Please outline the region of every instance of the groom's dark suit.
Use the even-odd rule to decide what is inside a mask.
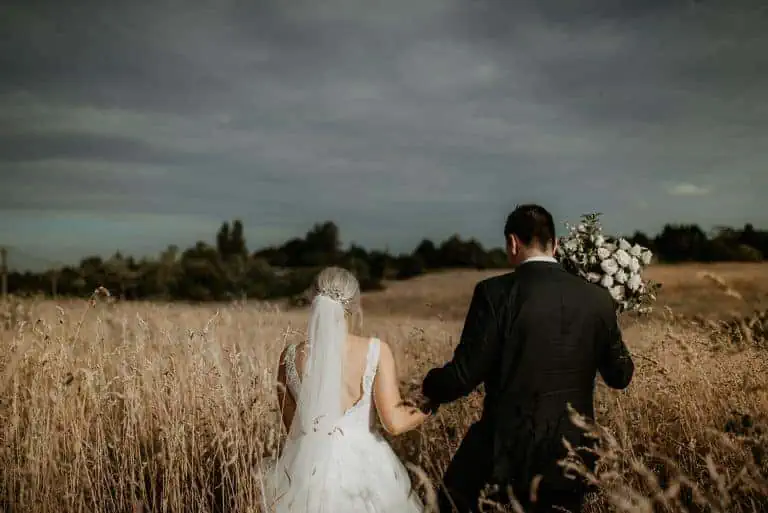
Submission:
[[[443,477],[450,499],[441,493],[441,513],[453,511],[451,502],[462,512],[476,510],[479,493],[485,484],[497,484],[504,488],[511,486],[518,500],[525,506],[531,481],[537,474],[543,476],[538,490],[539,506],[531,511],[547,511],[553,502],[579,511],[586,490],[584,486],[566,478],[557,463],[566,453],[561,439],[566,438],[575,446],[587,446],[592,443],[570,420],[565,406],[569,403],[584,415],[594,419],[593,400],[594,383],[598,370],[609,387],[623,389],[629,385],[634,371],[634,366],[618,326],[613,301],[606,289],[569,274],[556,262],[532,261],[521,264],[515,272],[481,281],[476,286],[460,341],[450,362],[429,372],[423,382],[423,395],[435,405],[450,402],[467,395],[482,383],[486,386],[482,419],[470,428]]]

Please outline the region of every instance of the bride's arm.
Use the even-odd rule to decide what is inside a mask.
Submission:
[[[278,380],[277,389],[278,403],[283,424],[285,426],[286,432],[290,431],[291,424],[295,413],[296,404],[288,388],[287,375],[285,364],[285,355],[286,349],[280,357],[277,380]]]
[[[383,426],[390,434],[398,435],[411,430],[422,424],[429,416],[417,408],[403,404],[398,385],[398,381],[393,354],[388,344],[382,342],[380,346],[380,354],[378,368],[374,383],[374,401],[378,414]]]

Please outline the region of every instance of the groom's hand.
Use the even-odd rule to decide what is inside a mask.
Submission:
[[[414,407],[426,414],[434,414],[438,409],[438,405],[422,394],[422,379],[413,379],[408,381],[406,385],[408,398],[405,402],[409,405]]]
[[[433,402],[427,398],[422,397],[419,406],[419,408],[423,413],[431,415],[436,413],[439,408],[439,404]]]
[[[426,398],[422,397],[418,397],[413,399],[406,399],[400,404],[407,406],[417,409],[426,414],[430,415],[436,412],[438,408],[438,405],[430,401]]]
[[[426,414],[433,414],[437,412],[439,405],[418,391],[415,395],[415,399],[417,408]]]

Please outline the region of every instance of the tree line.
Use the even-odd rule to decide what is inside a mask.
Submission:
[[[353,270],[365,291],[380,289],[385,281],[409,279],[430,271],[453,268],[500,269],[507,266],[505,251],[500,248],[485,249],[476,239],[463,239],[457,234],[438,244],[425,238],[412,252],[395,255],[379,250],[370,251],[354,244],[343,250],[338,226],[330,221],[317,224],[302,238],[294,238],[281,245],[248,251],[242,221],[221,224],[213,244],[201,241],[183,251],[172,245],[154,258],[136,258],[118,253],[106,259],[96,256],[85,257],[79,264],[42,272],[11,272],[7,276],[9,293],[16,295],[39,294],[86,297],[100,286],[125,299],[216,301],[243,299],[271,300],[281,298],[298,298],[308,288],[319,269],[330,264]],[[658,235],[651,237],[639,231],[626,238],[653,250],[658,261],[668,263],[734,261],[762,261],[768,253],[768,231],[755,229],[750,223],[741,229],[719,228],[709,235],[696,225],[668,225]]]

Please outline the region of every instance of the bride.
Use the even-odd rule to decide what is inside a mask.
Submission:
[[[374,410],[387,432],[397,435],[417,427],[425,421],[427,414],[402,404],[392,351],[388,345],[375,338],[365,339],[348,333],[348,320],[361,318],[359,283],[351,272],[330,266],[317,276],[308,329],[308,341],[298,345],[289,345],[281,355],[278,396],[282,409],[282,420],[288,432],[288,438],[279,460],[269,473],[265,493],[269,512],[281,513],[421,513],[424,507],[412,490],[407,471],[384,439],[372,430]]]

